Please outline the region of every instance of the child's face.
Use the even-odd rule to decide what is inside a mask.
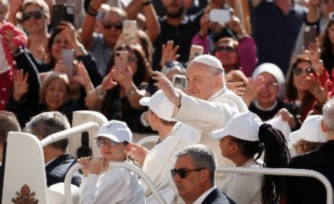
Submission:
[[[7,12],[7,7],[6,7],[2,4],[0,2],[0,22],[3,22],[5,19]]]

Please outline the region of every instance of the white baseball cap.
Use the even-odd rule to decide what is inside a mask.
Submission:
[[[106,124],[102,125],[99,130],[97,135],[93,138],[97,138],[101,136],[104,137],[108,138],[117,143],[124,142],[131,142],[132,140],[132,133],[125,122],[123,122],[115,120],[111,120]]]
[[[176,120],[172,118],[172,116],[173,110],[175,105],[170,101],[167,98],[162,90],[159,90],[150,97],[144,97],[141,99],[140,99],[139,103],[144,106],[148,106],[154,113],[158,115],[158,117],[166,121],[170,121],[171,122],[176,121]]]
[[[306,118],[302,125],[300,129],[291,133],[290,132],[289,138],[292,143],[296,143],[300,140],[304,140],[310,142],[326,142],[326,134],[322,132],[321,128],[321,124],[322,116],[320,115],[311,115]]]
[[[262,120],[255,114],[251,112],[246,112],[242,113],[239,113],[234,115],[229,121],[226,125],[224,129],[217,130],[212,132],[212,137],[217,138],[215,139],[220,139],[227,136],[232,136],[236,138],[248,141],[259,141],[259,137],[258,134],[260,126],[263,124]]]
[[[192,60],[190,64],[194,62],[202,63],[203,64],[219,69],[224,70],[223,66],[219,59],[214,56],[206,54],[205,55],[201,55],[196,57]]]

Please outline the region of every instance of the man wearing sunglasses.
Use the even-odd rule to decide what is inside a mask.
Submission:
[[[95,18],[97,14],[97,10],[99,9],[103,2],[103,0],[92,0],[82,26],[81,38],[82,42],[86,49],[90,51],[92,55],[96,60],[97,65],[99,73],[103,76],[105,75],[110,58],[112,55],[112,51],[120,35],[122,34],[123,22],[127,17],[126,13],[124,10],[114,7],[108,9],[102,19],[102,25],[103,29],[101,34],[94,33],[95,23]]]
[[[215,182],[216,160],[215,156],[211,149],[203,145],[194,145],[186,148],[182,150],[176,155],[177,159],[175,164],[175,168],[171,170],[171,173],[179,195],[183,200],[187,204],[233,204],[235,203],[216,187]]]

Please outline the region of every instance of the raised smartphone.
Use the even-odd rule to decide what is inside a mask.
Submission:
[[[127,64],[128,60],[128,51],[127,51],[121,50],[123,51],[116,51],[115,56],[115,68],[117,68],[117,69],[125,71],[126,69]]]

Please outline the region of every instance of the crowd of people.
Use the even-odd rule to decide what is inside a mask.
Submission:
[[[70,128],[73,112],[79,110],[89,110],[101,112],[110,122],[102,126],[94,139],[100,149],[102,158],[92,158],[89,150],[76,159],[67,154],[68,143],[66,139],[47,146],[44,150],[48,187],[63,181],[69,168],[78,161],[83,168],[72,178],[72,184],[80,189],[80,203],[157,203],[156,198],[134,173],[123,168],[110,169],[108,163],[112,161],[124,162],[141,168],[151,179],[167,203],[235,203],[239,204],[276,203],[325,203],[325,189],[315,179],[218,173],[216,167],[226,166],[312,169],[324,174],[334,186],[334,166],[329,162],[333,157],[334,112],[333,90],[334,74],[334,0],[144,0],[87,0],[65,1],[37,0],[0,0],[0,148],[1,152],[9,131],[27,131],[42,139],[51,134]],[[151,150],[132,142],[132,133],[160,136],[158,141]],[[58,5],[73,10],[74,19],[63,19],[59,22],[53,20],[59,17],[55,9]],[[220,11],[222,20],[217,21],[215,17]]]

